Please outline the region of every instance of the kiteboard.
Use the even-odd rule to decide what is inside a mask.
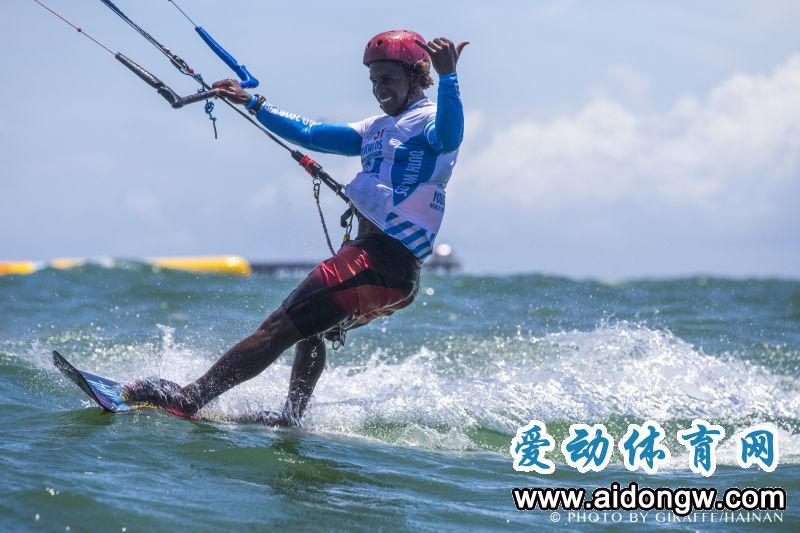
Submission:
[[[270,426],[285,425],[279,422],[281,415],[277,413],[268,411],[234,418],[228,418],[210,413],[204,412],[193,417],[189,417],[178,411],[174,411],[149,403],[128,403],[122,395],[124,385],[110,379],[77,369],[58,352],[53,350],[53,362],[56,368],[65,376],[83,390],[85,394],[101,407],[104,412],[123,413],[141,410],[154,410],[169,413],[175,416],[196,421],[205,421],[220,422],[224,421],[237,422],[258,423]]]
[[[105,412],[120,413],[143,409],[152,409],[167,412],[179,417],[186,418],[182,413],[170,411],[149,403],[128,403],[123,396],[123,385],[112,380],[87,372],[79,370],[70,363],[57,351],[53,351],[53,363],[60,372],[84,391],[86,395],[99,405]]]

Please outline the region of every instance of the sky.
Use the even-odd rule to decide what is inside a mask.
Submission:
[[[438,241],[451,244],[468,273],[534,272],[605,279],[697,275],[800,277],[800,3],[793,1],[671,1],[405,2],[401,4],[354,2],[183,1],[181,6],[262,81],[256,91],[281,108],[319,120],[351,122],[379,113],[361,57],[367,39],[390,28],[412,28],[430,39],[438,35],[470,42],[457,65],[466,118],[466,133],[448,189],[447,210]],[[0,260],[109,256],[131,258],[170,255],[238,254],[254,260],[320,260],[327,253],[308,177],[287,154],[222,104],[217,104],[218,141],[200,105],[176,111],[109,54],[29,0],[0,2],[1,85],[0,154]],[[105,45],[136,60],[182,94],[194,92],[196,86],[107,8],[95,0],[43,0]],[[211,80],[232,76],[172,5],[163,0],[119,0],[118,7]],[[349,182],[360,166],[357,159],[320,154],[317,158],[338,181]],[[337,241],[341,201],[323,191],[323,206]]]

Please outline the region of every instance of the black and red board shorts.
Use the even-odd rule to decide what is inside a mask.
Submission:
[[[333,257],[321,262],[282,303],[283,309],[304,338],[316,336],[335,329],[345,330],[363,325],[380,316],[388,316],[410,304],[416,296],[419,286],[421,263],[400,241],[382,233],[371,233],[346,242]]]

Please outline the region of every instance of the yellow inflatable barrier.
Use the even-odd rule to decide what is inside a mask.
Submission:
[[[182,257],[150,258],[146,260],[147,263],[158,267],[196,272],[225,274],[232,275],[249,276],[252,272],[249,262],[240,256],[208,256],[206,257]]]
[[[39,269],[39,263],[32,261],[6,261],[4,262],[0,262],[0,275],[21,275],[30,274]]]
[[[248,276],[253,272],[247,260],[238,256],[206,256],[204,257],[176,257],[150,258],[145,260],[149,265],[165,268],[195,272],[225,274],[230,275]],[[33,273],[41,268],[48,267],[61,270],[83,266],[87,263],[87,259],[73,258],[59,258],[48,263],[32,261],[0,261],[0,275],[25,275]]]
[[[86,260],[78,258],[59,258],[51,261],[48,266],[55,269],[62,270],[73,268],[81,267],[86,265]]]

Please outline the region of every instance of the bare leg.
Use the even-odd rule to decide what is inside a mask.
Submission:
[[[284,427],[298,425],[311,397],[316,384],[325,367],[326,351],[324,340],[321,336],[307,338],[297,343],[290,381],[289,392],[283,408],[282,412],[265,411],[254,415],[248,420],[264,423],[268,425]]]
[[[284,417],[288,418],[294,424],[298,423],[309,402],[316,384],[325,368],[326,350],[324,339],[320,337],[311,337],[297,343],[290,381],[290,387],[283,411]]]
[[[259,327],[254,333],[236,344],[226,353],[200,378],[182,389],[175,384],[164,380],[136,382],[125,388],[125,394],[129,401],[143,401],[153,403],[188,416],[194,416],[199,409],[214,398],[235,386],[258,375],[277,359],[286,349],[300,340],[301,335],[281,308],[277,308]]]
[[[258,375],[270,365],[288,348],[300,340],[300,335],[281,307],[269,316],[255,332],[235,345],[225,354],[199,379],[185,388],[199,393],[204,404],[233,387]]]

